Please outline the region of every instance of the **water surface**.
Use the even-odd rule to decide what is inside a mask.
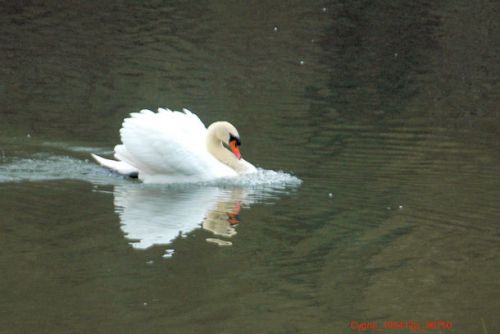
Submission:
[[[500,234],[499,225],[498,72],[496,4],[485,1],[404,2],[334,1],[255,2],[250,4],[163,2],[117,4],[92,1],[78,4],[1,3],[0,102],[0,333],[352,333],[351,321],[365,322],[446,320],[453,322],[454,329],[427,331],[441,333],[494,333],[498,331]],[[90,152],[111,156],[123,118],[141,108],[189,108],[207,125],[216,120],[230,120],[242,135],[244,157],[280,181],[272,184],[226,183],[177,187],[144,185],[109,172],[90,161]]]

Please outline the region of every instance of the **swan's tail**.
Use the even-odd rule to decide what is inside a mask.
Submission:
[[[112,170],[120,174],[132,177],[137,177],[138,175],[138,169],[127,163],[123,161],[112,160],[110,159],[106,159],[94,154],[91,154],[92,158],[93,158],[102,166]]]

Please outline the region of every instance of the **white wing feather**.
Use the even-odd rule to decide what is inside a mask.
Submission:
[[[120,174],[125,175],[131,175],[136,174],[140,171],[136,168],[123,161],[118,161],[114,160],[106,159],[94,154],[90,155],[101,165],[117,172]]]

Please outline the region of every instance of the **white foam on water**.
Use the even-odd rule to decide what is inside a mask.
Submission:
[[[258,168],[257,173],[247,174],[241,175],[237,177],[217,179],[206,183],[220,186],[228,185],[229,186],[255,187],[271,185],[296,186],[301,184],[302,180],[288,173],[281,171],[265,170],[267,169]]]

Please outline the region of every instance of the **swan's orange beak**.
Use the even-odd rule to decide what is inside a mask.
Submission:
[[[229,142],[229,146],[233,154],[239,159],[241,159],[241,154],[239,149],[237,140],[235,139],[234,139]]]

